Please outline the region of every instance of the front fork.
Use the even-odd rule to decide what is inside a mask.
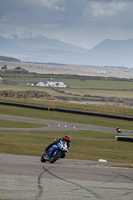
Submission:
[[[56,153],[57,147],[54,146],[52,147],[51,148],[47,154],[47,155],[50,159],[52,154],[55,150]]]

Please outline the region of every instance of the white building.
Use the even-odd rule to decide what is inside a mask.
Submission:
[[[47,80],[43,79],[45,80],[39,80],[41,81],[37,82],[36,86],[49,87],[54,87],[65,88],[69,86],[67,85],[65,85],[63,81],[59,80],[52,80],[54,79]]]
[[[2,83],[2,77],[0,77],[0,83]]]

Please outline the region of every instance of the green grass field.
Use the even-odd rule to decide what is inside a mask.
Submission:
[[[0,119],[0,127],[7,127],[7,126],[11,128],[34,128],[45,127],[48,125],[33,123],[25,122],[13,120],[10,120]]]
[[[133,85],[132,81],[130,81],[124,80],[126,81],[120,80],[119,81],[113,80],[95,80],[97,79],[91,80],[85,80],[73,79],[69,79],[69,81],[68,81],[64,79],[64,81],[66,84],[70,84],[71,88],[94,88],[101,89],[99,88],[108,89],[133,89]]]
[[[52,78],[57,80],[61,80],[64,81],[65,84],[70,85],[71,88],[90,88],[101,89],[99,88],[108,89],[122,89],[131,90],[133,89],[133,85],[131,80],[110,80],[106,78],[107,79],[96,79],[94,76],[94,79],[87,79],[79,77],[81,76],[74,78],[72,75],[72,78],[68,78],[62,75],[46,74],[48,75],[42,74],[24,74],[6,73],[1,73],[1,77],[2,76],[4,80],[20,82],[36,82],[40,80],[41,79],[47,79]]]
[[[118,142],[114,140],[106,140],[101,138],[107,137],[106,138],[110,137],[114,138],[114,135],[108,136],[108,134],[103,133],[99,133],[99,136],[97,135],[98,133],[94,132],[92,136],[92,132],[88,131],[83,132],[83,131],[77,132],[79,131],[61,132],[51,132],[47,133],[37,132],[21,132],[3,131],[5,132],[0,133],[0,152],[3,153],[7,153],[23,155],[28,155],[41,156],[41,155],[46,147],[49,143],[53,142],[54,138],[57,138],[63,136],[64,134],[69,135],[67,134],[71,135],[72,139],[71,144],[70,151],[67,155],[67,158],[73,159],[94,160],[96,161],[101,158],[105,159],[109,162],[120,162],[133,164],[132,151],[132,143],[120,142]],[[82,137],[82,133],[86,133],[86,137]],[[94,135],[96,134],[97,136]]]
[[[0,101],[11,102],[15,103],[35,105],[47,107],[56,108],[62,108],[75,110],[79,110],[91,112],[102,113],[108,114],[119,115],[133,117],[133,111],[132,107],[128,106],[120,105],[96,104],[86,104],[72,103],[65,101],[56,100],[52,99],[46,100],[48,99],[40,99],[24,98],[26,99],[20,98],[14,98],[4,97],[0,97]]]
[[[128,98],[133,98],[133,91],[127,91],[125,90],[121,91],[113,90],[115,91],[111,90],[107,90],[101,89],[100,90],[96,89],[87,89],[79,88],[81,89],[74,88],[76,89],[65,89],[65,92],[70,93],[74,95],[78,94],[79,95],[83,95],[81,96],[85,95],[98,96],[110,97],[125,98],[125,97]],[[61,95],[63,95],[62,93]]]
[[[0,153],[7,153],[23,155],[28,155],[41,156],[44,150],[49,143],[53,142],[54,138],[58,138],[66,135],[70,135],[72,139],[71,143],[70,152],[68,153],[66,158],[74,159],[93,160],[97,161],[99,159],[105,159],[109,162],[117,162],[128,163],[133,164],[133,155],[132,157],[133,144],[129,142],[123,142],[115,141],[115,137],[117,134],[104,133],[100,132],[90,131],[78,131],[75,130],[71,131],[57,132],[58,131],[50,132],[41,132],[7,131],[0,131]],[[0,114],[4,114],[22,116],[37,118],[56,120],[66,121],[71,122],[89,124],[98,125],[110,127],[114,127],[119,126],[122,128],[133,130],[133,124],[131,121],[107,119],[105,118],[87,116],[81,115],[62,113],[51,111],[46,111],[15,107],[7,106],[0,105]],[[8,127],[8,120],[7,125]]]
[[[8,89],[17,90],[36,90],[48,92],[50,95],[55,96],[69,96],[73,97],[76,95],[81,95],[79,96],[88,95],[97,96],[108,97],[127,98],[133,98],[133,81],[129,80],[102,80],[97,80],[96,78],[89,80],[84,80],[79,78],[81,77],[75,78],[66,78],[60,75],[55,78],[58,80],[63,80],[65,84],[70,86],[70,88],[63,88],[59,90],[66,92],[64,93],[60,93],[49,88],[37,87],[31,87],[18,84],[16,85],[0,84],[0,90],[10,90]],[[43,78],[44,79],[46,79],[50,78],[50,75],[46,78],[46,75],[24,74],[14,74],[10,73],[10,74],[3,73],[3,80],[6,81],[10,81],[18,83],[19,82],[25,83],[30,82],[36,82]],[[71,93],[71,95],[66,95],[65,93]],[[51,77],[53,76],[54,79],[54,76],[55,75],[51,75]]]

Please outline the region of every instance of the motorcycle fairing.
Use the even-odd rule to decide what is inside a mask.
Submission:
[[[54,152],[54,155],[57,153],[58,149],[57,149],[57,145],[54,145],[50,148],[50,150],[47,155],[50,159],[53,152]],[[55,151],[55,152],[54,151]]]

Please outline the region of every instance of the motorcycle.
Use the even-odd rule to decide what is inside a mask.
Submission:
[[[59,141],[58,143],[52,146],[48,152],[43,154],[41,157],[41,162],[43,162],[50,161],[48,162],[53,163],[60,158],[64,158],[65,157],[65,153],[68,152],[67,143],[64,141]]]
[[[121,133],[121,132],[120,128],[116,128],[117,133]]]

